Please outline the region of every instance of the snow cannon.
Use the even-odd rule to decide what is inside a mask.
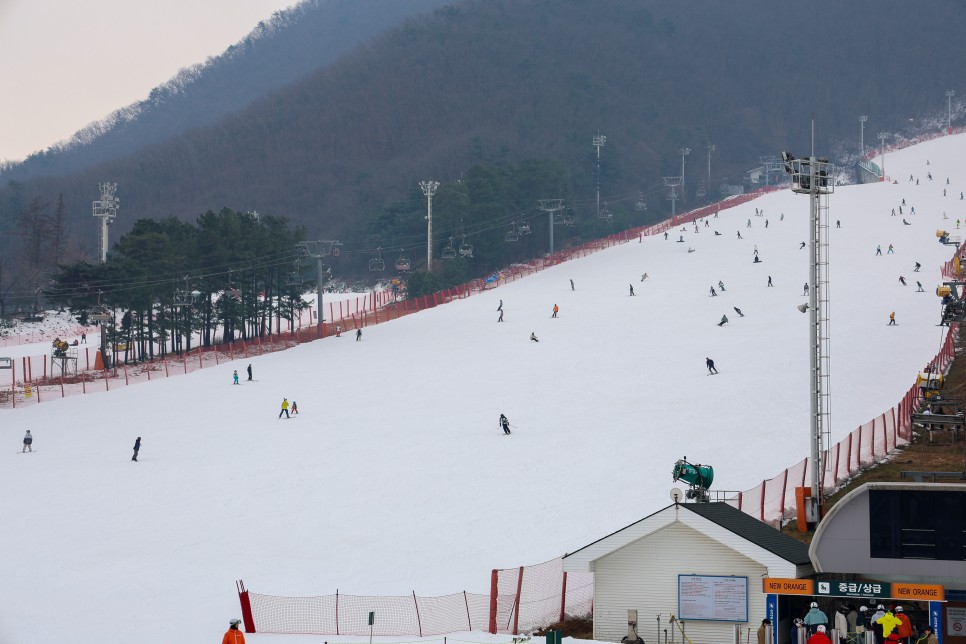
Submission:
[[[672,481],[684,480],[690,487],[685,494],[686,498],[702,502],[708,502],[709,498],[708,490],[713,482],[713,470],[711,466],[689,463],[685,457],[676,462],[672,472]]]

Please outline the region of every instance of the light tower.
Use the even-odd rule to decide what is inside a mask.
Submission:
[[[679,150],[679,155],[680,153],[682,157],[681,174],[681,184],[684,185],[685,165],[685,157],[690,154],[691,150],[690,148],[684,147]]]
[[[793,192],[810,196],[810,229],[811,233],[809,287],[809,303],[798,308],[810,312],[810,390],[811,396],[810,419],[812,469],[810,502],[806,509],[806,518],[810,523],[819,521],[823,505],[822,481],[825,468],[823,447],[830,439],[829,346],[828,252],[828,195],[834,191],[833,167],[826,158],[797,159],[787,152],[781,152],[784,169],[791,179]]]
[[[880,139],[880,156],[882,176],[882,180],[885,181],[886,177],[884,159],[884,150],[885,152],[884,143],[885,139],[890,135],[884,132],[879,132],[876,137]]]
[[[948,90],[945,94],[947,98],[947,129],[951,128],[951,99],[955,96],[956,92],[953,90]]]
[[[864,125],[868,119],[868,115],[859,115],[858,119],[860,123],[860,158],[864,156]]]
[[[539,202],[539,209],[548,213],[549,217],[548,228],[549,226],[549,253],[553,255],[554,249],[554,239],[553,234],[555,213],[563,209],[563,199],[541,199]]]
[[[598,133],[593,139],[593,145],[595,146],[597,154],[596,179],[596,214],[599,219],[600,217],[600,150],[606,142],[606,136],[600,135],[599,130]]]
[[[108,247],[108,226],[116,218],[119,205],[119,199],[114,195],[118,184],[109,182],[99,183],[99,187],[101,198],[93,202],[93,216],[101,219],[101,224],[99,233],[100,249],[100,262],[105,264],[106,260]]]
[[[707,151],[708,167],[708,177],[707,184],[708,198],[710,202],[712,200],[711,193],[711,157],[712,153],[716,150],[716,146],[712,143],[708,143],[706,147]]]
[[[318,315],[317,325],[319,338],[324,338],[324,311],[323,306],[324,278],[327,273],[327,267],[323,264],[322,259],[328,256],[340,256],[342,242],[326,240],[298,242],[298,244],[305,256],[316,259],[317,265],[317,287]]]
[[[432,272],[432,198],[440,184],[438,181],[422,181],[418,183],[427,199],[427,272]]]
[[[667,199],[671,200],[672,206],[672,226],[675,213],[676,201],[678,197],[677,190],[677,186],[681,185],[682,177],[662,177],[665,184],[669,189],[669,194]]]

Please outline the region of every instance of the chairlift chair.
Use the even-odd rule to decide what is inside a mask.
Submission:
[[[377,250],[377,256],[369,260],[368,265],[368,269],[371,271],[381,271],[385,270],[385,263],[382,258],[381,247]]]
[[[519,235],[516,230],[515,222],[512,222],[510,230],[506,231],[505,240],[507,242],[517,242],[519,239]]]
[[[298,272],[292,272],[287,275],[286,280],[286,285],[292,287],[297,287],[302,285],[303,281],[301,274]]]
[[[598,218],[604,221],[612,221],[613,217],[612,213],[611,213],[607,207],[607,202],[605,201],[602,208],[600,209],[598,214]]]
[[[173,299],[173,306],[178,308],[189,307],[193,304],[192,296],[186,291],[179,290],[175,292]]]
[[[454,259],[456,256],[456,250],[454,246],[454,240],[452,236],[451,236],[447,245],[442,249],[441,254],[441,259]]]
[[[643,211],[647,210],[647,202],[642,193],[635,205],[635,209],[639,211]]]
[[[461,257],[468,258],[473,258],[473,246],[465,243],[465,236],[464,234],[461,244],[459,248],[459,253]]]
[[[531,227],[529,223],[530,222],[524,222],[519,226],[519,230],[520,234],[530,234],[531,232]]]
[[[411,263],[409,258],[405,256],[405,255],[401,248],[401,253],[398,259],[396,260],[395,265],[396,270],[400,272],[408,272],[411,267]]]

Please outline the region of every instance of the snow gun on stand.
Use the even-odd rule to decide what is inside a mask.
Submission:
[[[709,502],[709,496],[708,491],[713,481],[713,470],[711,466],[689,463],[685,457],[676,462],[672,472],[672,481],[684,481],[690,486],[685,494],[686,498],[700,502]]]

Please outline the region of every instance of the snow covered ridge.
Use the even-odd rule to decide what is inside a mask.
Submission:
[[[369,596],[438,596],[460,589],[486,595],[490,572],[571,552],[669,504],[670,470],[679,458],[713,466],[719,489],[749,490],[809,453],[808,317],[797,310],[806,280],[807,198],[779,190],[721,212],[707,222],[613,246],[499,285],[492,290],[364,330],[360,342],[347,335],[252,358],[254,381],[231,385],[233,369],[242,374],[250,361],[239,360],[145,386],[0,412],[9,452],[0,455],[0,485],[17,492],[0,496],[3,532],[11,546],[0,557],[12,583],[0,585],[0,642],[218,641],[230,619],[241,617],[234,580],[270,595],[312,597],[347,591]],[[886,170],[900,182],[842,187],[830,198],[830,217],[843,225],[830,230],[832,443],[836,443],[901,400],[925,363],[943,347],[935,289],[952,248],[939,244],[934,232],[966,217],[958,192],[966,189],[966,138],[959,134],[887,154]],[[904,200],[917,208],[908,226],[890,212]],[[281,399],[298,402],[299,416],[277,419]],[[269,644],[298,641],[300,635],[254,637]],[[506,436],[497,423],[502,412],[516,428]],[[31,429],[33,453],[21,453],[25,429]],[[710,298],[708,288],[721,280],[728,290]],[[581,521],[569,521],[560,508],[579,509]],[[713,358],[720,375],[706,376],[707,357]],[[142,437],[137,463],[130,460],[136,437]]]

